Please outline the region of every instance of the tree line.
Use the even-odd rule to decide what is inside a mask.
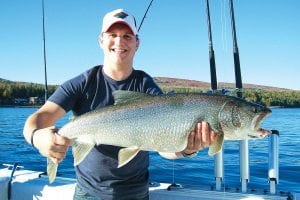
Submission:
[[[7,105],[24,104],[26,105],[27,103],[23,101],[21,102],[16,102],[17,99],[23,99],[25,100],[30,98],[31,97],[36,97],[42,100],[38,102],[44,102],[45,90],[44,85],[42,84],[33,83],[13,82],[3,81],[1,82],[0,83],[0,105]],[[57,86],[53,85],[49,85],[51,86],[48,86],[48,93],[51,94],[54,92],[57,87]]]
[[[250,88],[246,88],[242,90],[243,98],[248,101],[254,102],[260,104],[270,107],[273,107],[300,108],[300,91],[294,90],[270,90]],[[165,93],[171,92],[186,93],[192,93],[211,92],[210,90],[197,87],[166,87],[162,85],[160,85],[160,86],[164,92]],[[218,93],[223,93],[223,94],[236,96],[236,92],[238,92],[234,89],[223,89]]]
[[[289,107],[300,107],[300,91],[292,90],[275,90],[253,89],[243,89],[243,96],[246,100],[268,106]],[[14,82],[6,81],[0,81],[0,105],[17,105],[21,103],[16,101],[16,99],[28,99],[31,97],[36,97],[43,100],[38,102],[44,103],[44,85],[35,83]],[[192,93],[207,92],[207,89],[196,87],[174,87],[159,85],[165,93],[172,91],[182,93]],[[55,85],[48,85],[48,94],[51,95],[55,90],[59,86]],[[235,95],[236,90],[230,89],[232,90],[222,90],[227,94],[231,95]]]

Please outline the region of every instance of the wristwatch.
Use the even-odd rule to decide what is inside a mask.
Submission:
[[[197,156],[198,152],[198,151],[188,154],[183,151],[181,151],[182,156],[185,158],[191,158]]]

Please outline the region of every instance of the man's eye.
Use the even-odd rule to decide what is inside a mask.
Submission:
[[[127,34],[122,37],[126,40],[132,40],[133,36],[129,35],[128,36]]]
[[[114,38],[118,37],[117,36],[117,34],[111,33],[109,36],[109,37]]]

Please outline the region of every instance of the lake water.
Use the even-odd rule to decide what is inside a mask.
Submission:
[[[279,183],[276,190],[282,193],[291,192],[300,192],[300,109],[290,109],[274,108],[272,114],[263,123],[262,127],[269,130],[274,129],[280,131],[279,154],[280,163],[279,168]],[[12,164],[16,162],[28,169],[42,171],[46,171],[46,159],[39,154],[39,152],[26,143],[23,137],[22,131],[24,123],[27,117],[34,112],[37,108],[24,108],[0,107],[0,132],[1,136],[0,145],[0,166],[4,163]],[[161,158],[157,153],[151,153],[150,164],[150,176],[152,181],[172,183],[174,181],[185,186],[201,187],[206,186],[210,187],[215,185],[214,176],[214,158],[207,155],[207,150],[202,150],[197,157],[189,159],[181,159],[173,161]],[[249,141],[249,152],[250,176],[249,189],[262,190],[269,190],[268,179],[268,138],[260,140]],[[226,141],[224,145],[224,181],[223,183],[226,188],[236,188],[240,187],[239,163],[239,142],[233,141]],[[71,177],[75,177],[73,165],[73,158],[69,151],[66,159],[59,165],[59,172],[62,176]],[[55,125],[60,127],[69,120],[70,114],[68,114]]]

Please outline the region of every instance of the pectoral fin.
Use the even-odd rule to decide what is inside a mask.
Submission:
[[[47,159],[47,173],[49,180],[50,184],[53,183],[54,179],[55,181],[57,170],[58,164],[56,164],[53,162],[48,158]]]
[[[91,150],[94,146],[93,144],[87,144],[79,143],[75,141],[73,141],[72,146],[72,151],[74,159],[74,166],[78,165],[79,163],[83,161],[83,160]]]
[[[119,165],[118,163],[118,168],[119,168],[125,165],[129,162],[139,153],[140,149],[139,147],[127,147],[129,148],[124,148],[119,151],[118,157]]]
[[[224,135],[223,133],[218,135],[217,134],[216,138],[209,148],[208,155],[212,156],[213,155],[219,152],[222,148],[224,141]]]

